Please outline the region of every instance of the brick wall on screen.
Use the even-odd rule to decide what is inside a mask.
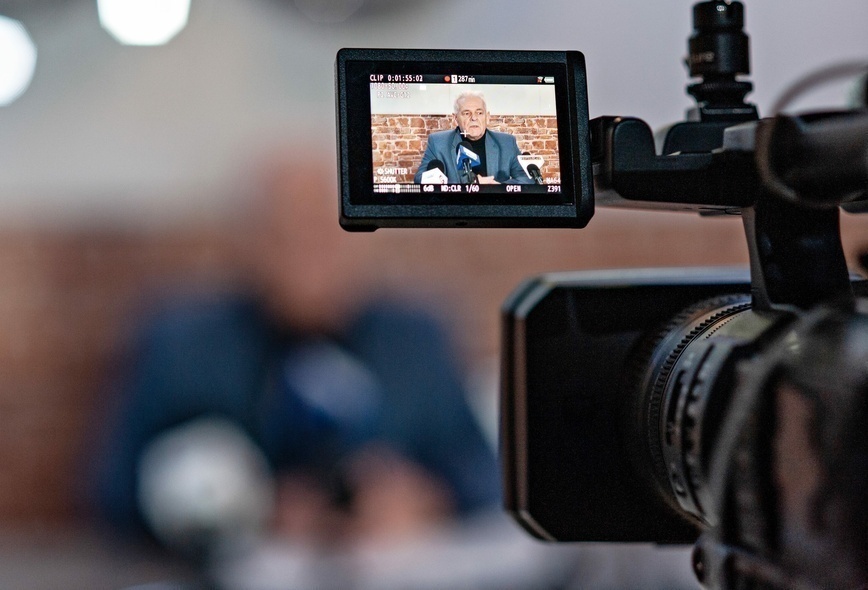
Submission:
[[[411,183],[420,163],[430,132],[452,129],[454,125],[452,116],[432,115],[372,115],[372,142],[374,171],[381,167],[407,168],[407,174],[397,176],[397,182]],[[552,116],[520,115],[491,115],[488,127],[496,131],[509,132],[516,138],[520,151],[542,156],[545,161],[542,171],[545,177],[560,175],[557,153],[557,137],[556,118]]]

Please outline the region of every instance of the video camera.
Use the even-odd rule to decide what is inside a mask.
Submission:
[[[868,209],[868,109],[761,117],[745,97],[750,91],[748,45],[742,3],[716,0],[695,4],[688,62],[696,104],[686,119],[656,137],[644,121],[626,117],[588,118],[584,56],[579,52],[446,51],[343,49],[336,63],[342,227],[358,232],[387,227],[584,227],[597,205],[741,215],[748,245],[751,269],[654,270],[560,273],[531,278],[516,289],[503,306],[501,453],[506,510],[533,536],[552,541],[695,543],[694,568],[700,581],[709,588],[858,588],[868,583],[868,436],[868,282],[849,273],[840,240],[839,208],[857,213]],[[488,131],[480,138],[465,121],[484,117]]]

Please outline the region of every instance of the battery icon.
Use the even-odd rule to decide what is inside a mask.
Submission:
[[[452,75],[451,76],[451,81],[453,84],[457,84],[458,80],[457,77],[458,76],[454,74]]]
[[[553,76],[549,76],[544,78],[544,82],[548,84],[553,84],[555,81]]]

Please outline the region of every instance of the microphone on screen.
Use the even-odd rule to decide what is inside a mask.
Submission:
[[[426,171],[421,174],[421,184],[448,184],[448,178],[445,172],[445,165],[440,159],[434,159],[428,163]]]
[[[539,156],[533,156],[528,152],[523,152],[521,155],[517,156],[518,161],[529,178],[533,179],[536,184],[545,184],[541,173],[541,169],[544,164],[544,159]]]
[[[479,156],[471,148],[471,143],[464,141],[457,146],[457,151],[456,164],[459,169],[463,171],[469,183],[475,183],[477,180],[476,174],[472,170],[473,167],[479,165],[481,161]]]

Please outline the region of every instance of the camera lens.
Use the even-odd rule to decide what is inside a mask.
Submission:
[[[733,388],[733,367],[737,361],[752,352],[772,321],[750,311],[751,305],[749,295],[726,295],[701,302],[682,311],[636,349],[624,397],[628,404],[624,418],[626,451],[640,480],[677,512],[690,519],[709,525],[714,521],[706,482],[712,449]]]

